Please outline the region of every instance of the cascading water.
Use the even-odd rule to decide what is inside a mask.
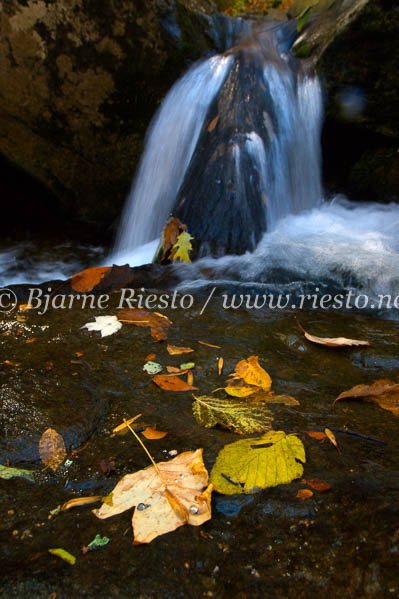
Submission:
[[[174,85],[154,119],[148,134],[144,154],[123,214],[115,251],[116,256],[130,256],[133,250],[159,237],[163,225],[172,211],[185,223],[199,246],[199,255],[241,253],[255,248],[265,230],[273,229],[282,217],[315,207],[321,200],[320,151],[320,135],[322,108],[320,84],[317,77],[305,72],[288,51],[294,38],[292,25],[255,27],[249,36],[225,54],[214,56],[192,67],[187,74]]]

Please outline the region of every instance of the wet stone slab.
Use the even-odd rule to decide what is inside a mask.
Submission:
[[[174,322],[169,331],[169,343],[194,348],[192,354],[169,356],[163,343],[154,342],[148,329],[125,324],[117,334],[102,339],[99,333],[81,330],[82,325],[105,313],[98,310],[53,310],[40,317],[35,311],[24,311],[25,321],[17,320],[15,314],[3,317],[0,327],[0,396],[1,402],[0,463],[35,470],[35,483],[16,478],[0,481],[1,599],[21,597],[66,599],[72,597],[219,598],[351,597],[399,597],[398,557],[399,553],[399,420],[372,403],[349,401],[331,406],[339,392],[361,383],[370,383],[379,378],[398,380],[397,344],[399,324],[355,315],[301,312],[300,322],[314,334],[369,339],[373,347],[338,350],[313,345],[303,339],[291,312],[225,311],[216,300],[201,317],[202,298],[197,298],[192,310],[162,310]],[[274,392],[292,394],[300,403],[298,407],[271,405],[275,429],[298,433],[306,448],[305,479],[318,478],[331,484],[331,490],[301,502],[295,495],[304,485],[297,481],[250,496],[213,496],[213,518],[201,527],[183,527],[144,546],[132,546],[131,512],[102,521],[94,517],[88,505],[49,518],[50,512],[72,497],[108,494],[123,475],[146,467],[150,462],[131,434],[111,437],[112,428],[141,412],[141,421],[168,432],[165,438],[145,442],[156,461],[169,459],[169,450],[183,451],[203,447],[205,464],[210,471],[222,446],[240,438],[227,430],[201,428],[191,415],[192,394],[161,391],[141,368],[151,352],[162,365],[178,366],[188,358],[195,362],[194,383],[204,395],[221,386],[238,361],[255,354],[272,378]],[[50,426],[64,437],[71,465],[61,465],[55,474],[43,467],[36,448],[41,435]],[[337,438],[342,454],[329,442],[320,442],[306,436],[307,430],[322,430],[328,426]],[[112,539],[106,547],[84,555],[81,550],[98,534]],[[60,546],[78,558],[72,567],[47,551]],[[115,471],[108,476],[100,468],[101,459],[115,462]],[[114,294],[106,314],[115,314],[119,294]],[[224,376],[218,377],[217,359],[224,357]],[[199,340],[221,346],[221,350],[198,344]]]

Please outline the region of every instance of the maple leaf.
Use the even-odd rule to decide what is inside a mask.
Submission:
[[[191,240],[194,239],[190,234],[185,231],[183,231],[178,237],[176,242],[173,247],[173,258],[172,256],[173,261],[179,260],[185,262],[191,262],[189,255],[189,253],[192,249]]]
[[[100,316],[95,318],[95,323],[87,323],[81,328],[86,328],[90,331],[101,331],[101,336],[103,337],[111,335],[115,333],[122,327],[122,323],[118,320],[117,316]]]
[[[161,462],[132,474],[125,475],[117,484],[110,495],[111,501],[104,502],[100,509],[92,511],[98,518],[103,519],[119,514],[135,506],[132,522],[135,544],[148,543],[158,536],[172,531],[185,524],[198,526],[211,518],[210,498],[213,486],[208,484],[208,473],[204,465],[202,457],[202,448],[197,450],[184,452],[167,462]]]

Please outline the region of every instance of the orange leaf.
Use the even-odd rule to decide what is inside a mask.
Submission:
[[[152,337],[158,342],[167,340],[167,333],[165,329],[163,328],[151,328],[150,331]]]
[[[306,433],[308,436],[317,440],[322,440],[327,438],[327,436],[324,432],[318,431],[307,431],[307,433]]]
[[[166,316],[153,312],[137,308],[125,308],[119,312],[117,316],[120,321],[138,326],[156,328],[168,328],[172,323]]]
[[[17,367],[21,366],[21,363],[19,362],[14,362],[7,360],[6,359],[3,363],[10,366]]]
[[[221,346],[211,344],[201,341],[199,341],[199,343],[205,346],[218,349],[221,349]]]
[[[208,127],[208,132],[212,132],[215,128],[217,124],[219,119],[219,115],[217,115],[210,123]]]
[[[125,421],[121,424],[114,428],[112,432],[113,434],[114,435],[121,432],[131,424],[142,416],[142,414],[139,414],[134,417],[130,419],[127,421]]]
[[[219,377],[222,374],[224,361],[222,357],[218,359],[218,371]]]
[[[155,384],[164,390],[177,391],[182,391],[197,390],[198,388],[190,385],[178,377],[177,376],[163,375],[156,375],[152,379]]]
[[[65,511],[75,507],[79,507],[91,504],[99,501],[103,499],[103,497],[101,496],[92,496],[90,497],[81,497],[69,500],[61,506],[61,511]]]
[[[156,354],[154,353],[152,353],[148,355],[145,358],[145,362],[152,361],[154,361],[156,358]]]
[[[194,351],[193,349],[185,347],[179,347],[168,344],[167,346],[167,350],[170,355],[182,354],[186,353],[190,353]]]
[[[158,430],[154,427],[146,427],[144,431],[143,430],[141,434],[147,439],[153,440],[156,439],[161,439],[167,435],[167,432],[160,431]]]
[[[303,500],[305,500],[313,496],[313,492],[309,489],[299,489],[296,495],[297,498]]]
[[[182,370],[179,368],[178,368],[171,366],[167,366],[166,368],[168,373],[170,373],[177,374],[177,373],[181,374]]]
[[[84,353],[77,351],[76,353],[75,351],[75,356],[79,358],[80,356],[81,358],[84,354]]]
[[[322,481],[318,479],[303,479],[301,482],[307,485],[313,489],[320,492],[325,492],[331,490],[331,486],[328,482]]]
[[[103,278],[106,272],[110,271],[112,267],[92,267],[75,274],[71,277],[70,282],[72,289],[78,292],[88,292],[98,285]]]
[[[339,447],[334,434],[330,429],[326,428],[325,428],[324,432],[330,441],[336,448],[339,454],[341,454],[342,453]]]
[[[193,375],[192,370],[189,370],[187,378],[187,383],[190,385],[194,384],[193,383]]]

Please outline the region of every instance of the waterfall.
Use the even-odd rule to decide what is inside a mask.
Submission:
[[[310,209],[318,205],[322,200],[320,145],[320,134],[322,118],[322,96],[319,80],[289,53],[289,48],[295,36],[295,24],[264,25],[244,28],[243,39],[228,51],[197,63],[173,86],[154,118],[147,135],[144,153],[124,210],[113,256],[128,255],[131,251],[160,237],[161,228],[172,212],[182,220],[196,239],[198,255],[236,253],[254,250],[266,230],[272,230],[283,217]]]

